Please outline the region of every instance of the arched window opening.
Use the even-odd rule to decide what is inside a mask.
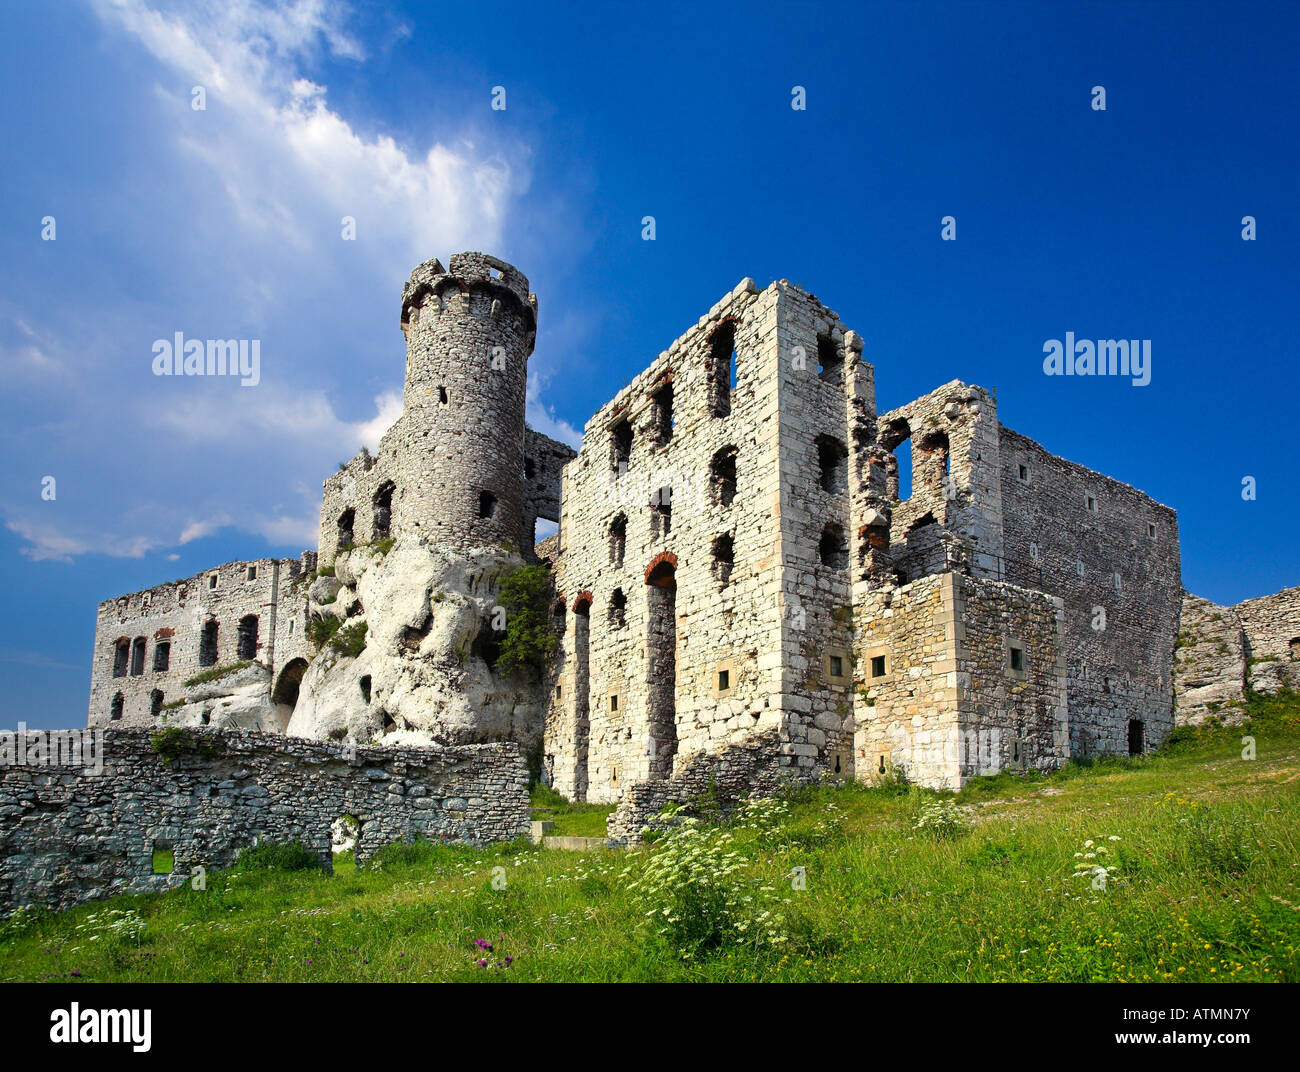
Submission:
[[[497,506],[497,497],[492,493],[488,491],[481,491],[479,498],[479,517],[482,519],[490,519],[494,517]]]
[[[652,538],[661,539],[665,537],[671,532],[672,514],[671,500],[672,496],[672,487],[663,487],[654,493],[651,502],[651,522]]]
[[[373,511],[373,524],[374,538],[378,540],[387,538],[391,533],[392,510],[392,500],[396,485],[391,481],[385,481],[379,488],[372,499]]]
[[[734,539],[731,534],[723,534],[714,539],[712,547],[712,575],[720,588],[724,587],[729,583],[734,565]]]
[[[337,540],[336,547],[339,552],[346,551],[352,547],[354,538],[354,531],[355,511],[351,507],[342,512],[337,523]]]
[[[237,643],[237,658],[241,660],[254,660],[257,654],[259,625],[258,616],[249,614],[241,618],[238,624]]]
[[[124,695],[119,691],[112,699],[110,709],[110,721],[118,721],[122,719],[124,711]]]
[[[209,620],[204,625],[202,629],[199,648],[199,667],[210,667],[216,664],[218,656],[218,641],[219,623],[215,620]]]
[[[622,588],[615,588],[611,594],[607,614],[608,622],[611,628],[620,628],[624,626],[626,618],[626,597]]]
[[[710,353],[708,361],[709,410],[712,417],[718,418],[730,416],[733,387],[737,381],[735,343],[735,331],[736,321],[728,318],[718,325],[710,339]]]
[[[136,676],[144,674],[146,653],[146,638],[137,636],[132,643],[131,654],[131,675]]]
[[[161,690],[153,689],[150,695],[150,713],[152,717],[158,717],[161,713],[164,701],[164,694]]]
[[[123,636],[116,641],[114,647],[114,663],[112,676],[116,678],[128,675],[131,646],[131,641]]]
[[[611,469],[619,473],[626,472],[630,465],[633,442],[633,430],[629,419],[623,418],[614,425],[611,430]]]
[[[848,565],[848,551],[843,530],[838,524],[827,524],[824,529],[819,544],[819,555],[822,565],[835,569],[845,569]]]
[[[837,345],[831,337],[823,334],[818,336],[817,341],[818,371],[819,378],[828,383],[840,384],[842,380],[844,359],[842,347]]]
[[[648,688],[648,736],[650,741],[649,774],[650,779],[663,779],[672,775],[673,759],[677,750],[677,735],[675,697],[677,646],[675,610],[676,600],[675,568],[671,561],[659,561],[647,574],[648,644],[647,684]]]
[[[832,494],[847,491],[847,464],[848,452],[843,442],[831,436],[821,435],[816,440],[819,475],[819,484],[822,490]]]
[[[912,477],[911,430],[908,421],[902,417],[888,422],[882,429],[879,439],[880,444],[889,454],[886,460],[886,494],[895,501],[906,501],[912,495]]]
[[[737,448],[729,445],[715,453],[710,463],[710,484],[712,496],[715,502],[723,506],[730,506],[737,492]]]
[[[625,514],[619,513],[611,523],[609,530],[609,556],[610,564],[616,567],[622,567],[625,555],[627,530],[627,518]]]
[[[653,401],[653,423],[656,446],[665,446],[671,441],[674,430],[673,397],[673,385],[671,379],[656,390],[652,397]]]
[[[160,641],[155,643],[153,668],[155,672],[164,672],[169,670],[171,641]]]

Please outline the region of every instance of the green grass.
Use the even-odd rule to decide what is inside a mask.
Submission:
[[[949,797],[902,786],[873,789],[854,784],[806,789],[776,807],[774,823],[703,829],[741,859],[737,890],[778,907],[784,941],[713,941],[685,960],[646,913],[645,890],[628,888],[668,841],[632,852],[567,853],[514,843],[482,849],[452,845],[389,846],[361,869],[336,856],[336,873],[251,866],[207,875],[207,888],[111,899],[60,913],[30,913],[0,926],[0,980],[187,980],[1015,980],[1300,980],[1300,703],[1254,700],[1247,728],[1181,730],[1173,746],[1157,755],[1095,763],[1025,780],[1003,775]],[[575,823],[600,814],[541,794],[534,804]],[[943,799],[958,805],[959,821],[938,827],[914,825]],[[1100,860],[1114,868],[1101,889],[1075,871]],[[1257,759],[1242,759],[1243,735],[1254,737]]]
[[[210,669],[184,681],[183,686],[187,688],[217,680],[251,665],[250,661],[246,660]]]
[[[606,818],[616,809],[614,804],[590,804],[570,802],[549,787],[539,784],[532,789],[532,816],[534,820],[547,820],[555,822],[555,828],[550,834],[557,836],[603,837],[607,835]]]

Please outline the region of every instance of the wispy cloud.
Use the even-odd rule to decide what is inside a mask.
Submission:
[[[0,448],[29,454],[37,472],[0,475],[4,525],[25,543],[20,552],[31,560],[68,562],[93,553],[126,558],[176,550],[226,528],[292,548],[316,544],[321,480],[364,445],[372,450],[400,413],[404,350],[396,323],[399,286],[414,264],[466,248],[506,249],[512,207],[529,186],[530,150],[469,118],[438,115],[415,136],[373,128],[364,112],[346,115],[329,94],[330,75],[383,57],[394,42],[385,38],[371,48],[353,30],[347,6],[318,0],[276,5],[249,0],[179,4],[124,0],[90,0],[123,65],[148,74],[147,93],[120,102],[140,122],[123,128],[122,164],[101,174],[95,211],[114,213],[120,244],[100,247],[104,270],[130,265],[115,294],[88,287],[67,315],[63,295],[0,300],[0,356],[13,376],[15,417],[0,425]],[[197,378],[155,377],[150,372],[151,342],[179,330],[191,336],[260,338],[262,383],[252,388]],[[570,440],[573,434],[532,393],[529,413],[540,429]],[[46,472],[59,479],[58,518],[32,489]],[[45,253],[56,262],[66,248],[64,229]],[[193,86],[204,87],[207,109],[191,108]],[[357,241],[344,241],[341,220],[355,219]]]

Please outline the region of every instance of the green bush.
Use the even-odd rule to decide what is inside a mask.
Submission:
[[[307,626],[307,633],[309,638],[318,648],[322,648],[334,639],[335,635],[341,628],[343,624],[342,619],[329,615],[314,614]]]
[[[332,647],[341,654],[352,657],[359,656],[366,646],[367,623],[363,621],[345,626],[336,630],[331,642]]]
[[[757,949],[774,947],[788,941],[784,918],[774,888],[747,881],[740,875],[747,863],[737,850],[735,837],[729,830],[701,824],[697,818],[687,817],[661,835],[655,851],[638,877],[626,886],[641,903],[647,918],[660,925],[657,933],[672,944],[681,958],[690,959],[727,945],[742,945]]]
[[[521,566],[504,577],[499,585],[499,600],[506,613],[506,634],[493,668],[508,675],[521,667],[529,666],[540,672],[556,648],[556,638],[548,620],[547,606],[550,590],[550,576],[546,566]]]
[[[219,752],[218,746],[212,738],[177,727],[170,727],[159,730],[150,736],[152,749],[161,757],[163,764],[170,765],[178,758],[192,755],[207,760],[214,758]]]

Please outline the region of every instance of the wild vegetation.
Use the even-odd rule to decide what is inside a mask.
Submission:
[[[301,847],[264,847],[230,871],[208,873],[205,888],[113,899],[58,914],[27,912],[0,926],[0,979],[9,980],[1005,980],[1298,981],[1300,965],[1300,701],[1252,699],[1245,727],[1182,729],[1160,754],[1074,765],[1053,774],[982,779],[959,794],[935,794],[897,783],[880,788],[829,784],[746,805],[725,819],[683,823],[640,850],[576,854],[515,843],[484,848],[423,843],[389,846],[359,867],[341,853],[331,876]],[[542,792],[537,808],[567,822],[599,822],[607,808],[573,805]]]

